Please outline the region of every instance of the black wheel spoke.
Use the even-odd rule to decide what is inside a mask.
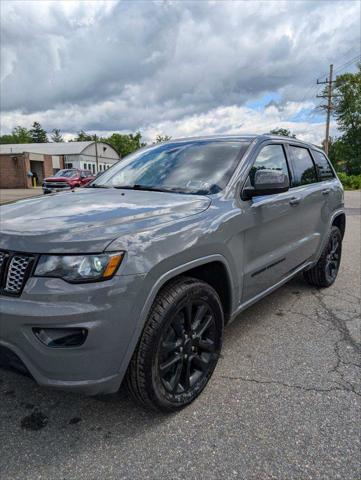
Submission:
[[[192,330],[192,303],[190,302],[188,302],[184,309],[184,315],[185,313],[184,320],[184,327],[187,334],[190,335]]]
[[[197,342],[197,346],[198,346],[200,350],[211,353],[214,352],[216,347],[214,341],[210,340],[211,339],[203,340],[202,339]]]
[[[213,321],[213,319],[212,315],[208,315],[205,320],[198,330],[196,332],[196,336],[200,338],[202,337],[207,330],[211,325]]]
[[[173,328],[177,337],[181,340],[184,339],[184,324],[183,316],[181,316],[179,315],[174,321],[172,325]]]
[[[170,381],[172,392],[176,392],[179,385],[179,382],[181,378],[182,372],[184,367],[184,363],[182,360],[177,366],[174,376]]]
[[[208,309],[207,306],[202,304],[197,309],[196,314],[194,318],[193,325],[193,330],[197,330],[198,327],[202,320],[203,320],[204,316]]]
[[[194,366],[200,370],[202,371],[206,371],[208,369],[209,365],[209,359],[206,359],[199,355],[195,356],[194,355],[193,362]]]
[[[176,363],[181,361],[181,357],[179,355],[175,355],[175,356],[160,364],[160,370],[161,370],[163,374],[167,373]]]
[[[186,391],[188,390],[190,386],[191,368],[191,358],[186,358],[188,359],[184,362],[183,375],[182,382],[184,390]]]

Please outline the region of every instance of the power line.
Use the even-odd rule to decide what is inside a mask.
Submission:
[[[345,68],[346,68],[354,63],[359,60],[361,60],[361,55],[358,55],[353,58],[347,61],[342,65],[337,68],[336,69],[334,73],[336,74],[337,73]]]

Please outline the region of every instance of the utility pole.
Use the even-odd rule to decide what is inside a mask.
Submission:
[[[329,77],[325,81],[321,81],[317,80],[317,84],[327,84],[327,95],[317,95],[318,98],[327,98],[327,105],[321,106],[326,109],[326,129],[325,144],[324,149],[326,154],[328,154],[329,144],[329,136],[330,122],[332,107],[333,109],[332,102],[332,85],[336,81],[332,80],[333,74],[333,64],[330,64]]]
[[[95,146],[96,162],[96,173],[100,172],[99,171],[99,168],[98,153],[97,136],[96,133],[94,136],[95,142]]]

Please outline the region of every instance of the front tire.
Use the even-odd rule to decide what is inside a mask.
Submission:
[[[319,260],[315,266],[304,272],[304,277],[309,284],[321,288],[326,288],[331,286],[336,279],[340,265],[342,249],[342,235],[338,227],[332,226],[327,243],[326,244]]]
[[[201,392],[208,382],[218,361],[222,343],[223,331],[223,312],[220,300],[215,290],[205,282],[187,277],[181,277],[164,287],[155,299],[127,372],[126,382],[133,397],[149,408],[166,412],[175,411],[182,408],[193,401]]]

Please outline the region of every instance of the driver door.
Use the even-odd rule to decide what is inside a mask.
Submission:
[[[302,237],[302,223],[297,215],[297,209],[298,203],[291,190],[286,192],[254,197],[250,200],[241,201],[244,212],[241,219],[246,221],[246,228],[244,232],[244,271],[242,295],[241,303],[246,302],[279,282],[301,263],[304,261],[300,247],[300,241]],[[282,143],[270,143],[260,148],[250,172],[245,186],[254,186],[254,178],[257,170],[264,169],[282,171],[285,175],[290,176],[285,147]]]

